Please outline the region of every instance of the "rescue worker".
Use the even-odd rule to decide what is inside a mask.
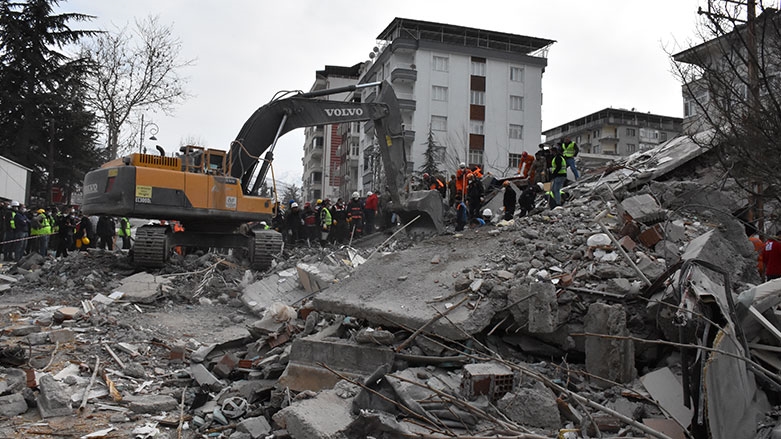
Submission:
[[[122,217],[119,222],[119,228],[117,234],[122,240],[122,250],[129,250],[131,247],[131,225],[127,217]]]
[[[58,237],[58,243],[55,257],[68,257],[68,251],[71,247],[73,245],[75,224],[73,216],[71,214],[69,208],[59,215],[57,219]]]
[[[286,214],[284,223],[285,225],[285,235],[289,244],[293,245],[302,239],[302,230],[303,222],[297,201],[290,204],[290,209]]]
[[[477,165],[473,165],[471,169],[471,173],[478,179],[482,179],[483,178],[483,174],[480,167]]]
[[[359,237],[362,235],[364,227],[363,219],[363,205],[361,202],[359,193],[356,191],[352,193],[352,197],[347,206],[348,221],[350,225],[350,232],[352,237]]]
[[[530,185],[525,188],[524,189],[519,197],[518,202],[520,210],[519,217],[523,217],[533,210],[535,206],[535,201],[537,192],[543,190],[543,183],[539,183],[535,185]]]
[[[320,211],[320,223],[322,227],[321,237],[320,241],[323,246],[327,245],[330,239],[332,239],[331,232],[333,222],[333,218],[330,211],[330,199],[324,199],[322,203],[322,207]]]
[[[310,244],[316,242],[319,238],[319,232],[318,228],[319,222],[317,215],[312,207],[310,202],[305,202],[302,214],[301,213],[304,226],[305,234],[306,238]]]
[[[560,147],[554,146],[553,148],[554,156],[551,163],[551,167],[552,185],[551,189],[553,202],[550,207],[551,209],[562,205],[561,192],[567,177],[567,164],[565,159],[562,154]]]
[[[447,189],[448,193],[448,197],[449,205],[451,206],[455,205],[455,199],[457,191],[456,184],[456,178],[455,174],[451,174]]]
[[[749,237],[749,241],[753,244],[755,251],[757,254],[757,270],[761,280],[765,280],[763,255],[763,251],[765,244],[760,237],[758,233],[754,233]]]
[[[14,259],[17,263],[22,259],[26,245],[26,239],[29,235],[30,229],[30,222],[26,214],[25,206],[13,200],[12,205],[13,214],[10,221],[10,227],[14,232],[14,240],[16,241],[14,247]]]
[[[366,235],[374,233],[375,229],[375,219],[379,206],[379,196],[371,191],[369,191],[365,200],[364,205],[364,230]]]
[[[513,219],[516,207],[516,197],[515,190],[511,186],[510,181],[506,181],[502,183],[504,190],[503,200],[504,216],[503,215],[504,220],[509,220]]]
[[[781,242],[777,236],[770,236],[766,242],[762,255],[763,261],[765,265],[765,274],[767,281],[775,279],[781,278]]]
[[[469,177],[469,182],[467,190],[467,203],[469,207],[470,218],[477,218],[480,214],[480,208],[483,200],[484,190],[481,180],[471,173]]]
[[[467,176],[469,172],[464,162],[459,163],[459,168],[456,172],[456,196],[461,195],[461,200],[466,200],[466,190],[468,182]]]
[[[36,243],[38,247],[38,253],[42,256],[46,257],[48,252],[49,238],[52,232],[52,228],[51,223],[44,209],[38,209],[31,222],[31,229],[30,234],[38,237]]]
[[[551,152],[548,146],[540,143],[538,152],[535,155],[535,160],[533,165],[535,178],[530,180],[533,183],[544,183],[550,181],[549,169],[550,167],[550,161],[552,157]]]
[[[331,214],[333,219],[332,230],[335,242],[344,243],[348,233],[347,210],[342,198],[338,198],[336,202],[331,210]]]
[[[568,137],[565,137],[560,146],[560,151],[566,162],[566,166],[572,170],[575,180],[579,180],[579,173],[575,161],[575,157],[578,155],[579,151],[577,144]]]
[[[11,205],[13,202],[11,204],[7,203],[3,203],[2,211],[3,233],[2,237],[4,242],[3,247],[3,258],[5,261],[9,261],[13,259],[14,242],[13,242],[14,230],[9,226],[13,216],[13,211]]]
[[[521,155],[518,167],[518,174],[523,178],[527,178],[531,181],[533,181],[535,176],[534,167],[535,158],[531,155],[524,151]]]
[[[101,215],[99,218],[96,229],[96,233],[99,239],[97,247],[101,249],[113,250],[113,244],[116,233],[116,225],[114,220],[112,217],[105,215]]]
[[[455,207],[456,211],[456,225],[455,232],[463,231],[466,224],[467,224],[468,220],[467,206],[462,200],[460,194],[456,194],[456,203]]]

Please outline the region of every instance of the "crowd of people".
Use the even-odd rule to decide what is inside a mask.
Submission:
[[[375,232],[378,226],[377,219],[381,210],[379,194],[368,191],[365,197],[361,197],[359,192],[353,192],[350,199],[346,202],[340,197],[333,204],[330,199],[318,199],[313,202],[305,202],[302,207],[297,200],[289,200],[285,209],[278,211],[272,222],[272,227],[281,233],[287,245],[310,244],[346,243],[363,236],[367,236]]]
[[[109,216],[90,217],[70,207],[62,208],[55,207],[27,209],[25,205],[16,201],[0,203],[0,236],[2,236],[2,260],[19,262],[26,254],[37,253],[46,258],[52,251],[55,257],[66,257],[69,251],[84,250],[91,248],[99,248],[113,250],[118,237],[121,238],[122,249],[130,249],[130,221],[126,218],[115,219]]]

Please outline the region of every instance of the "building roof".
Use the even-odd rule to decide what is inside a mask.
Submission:
[[[336,76],[354,78],[358,78],[360,73],[360,69],[363,63],[358,63],[354,65],[349,67],[345,66],[340,66],[326,65],[324,69],[316,71],[316,76],[323,76],[325,77]]]
[[[654,123],[663,122],[682,123],[682,118],[640,112],[622,109],[606,108],[591,114],[544,131],[541,134],[547,135],[556,131],[567,131],[572,127],[573,129],[599,120],[611,118],[625,120],[630,120],[639,124],[646,122],[650,122]]]
[[[410,19],[396,17],[376,38],[379,40],[392,42],[394,38],[409,38],[417,40],[427,40],[455,44],[466,45],[528,54],[544,48],[555,42],[554,40],[486,30],[468,27]]]
[[[671,55],[675,61],[680,62],[697,65],[702,65],[707,59],[707,53],[713,51],[723,51],[727,48],[736,46],[745,47],[746,43],[745,36],[741,34],[747,29],[747,24],[741,24],[736,26],[732,31],[684,50],[678,53]],[[781,16],[778,10],[771,8],[765,8],[760,15],[756,17],[755,23],[761,26],[769,19],[778,20]]]

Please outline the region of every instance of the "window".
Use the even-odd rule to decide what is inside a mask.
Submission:
[[[432,86],[432,100],[437,101],[442,101],[447,102],[448,98],[448,88],[441,86]]]
[[[486,75],[486,66],[485,62],[473,61],[471,61],[470,73],[474,76],[480,76],[485,77]]]
[[[636,130],[633,128],[626,128],[626,136],[629,137],[634,137],[636,134]]]
[[[668,133],[666,132],[661,132],[660,135],[660,141],[663,142],[667,141],[668,139]]]
[[[695,102],[690,100],[691,101],[685,101],[684,104],[684,117],[689,117],[693,116],[697,114],[696,108],[696,104]]]
[[[481,150],[470,149],[469,152],[468,163],[471,165],[479,165],[482,169],[483,163],[483,151]]]
[[[483,91],[478,91],[472,90],[470,93],[470,103],[473,105],[480,105],[484,106],[485,104],[485,92]]]
[[[509,157],[508,166],[512,169],[518,168],[520,164],[521,160],[521,154],[513,153],[509,153]]]
[[[520,67],[511,67],[510,70],[510,80],[516,82],[523,82],[524,80],[524,69]]]
[[[523,139],[523,125],[511,124],[509,126],[509,138],[512,139]]]
[[[600,130],[594,130],[593,133],[593,137],[594,139],[598,139],[600,136]]]
[[[437,71],[448,72],[449,62],[449,58],[441,56],[433,56],[433,70]]]
[[[593,147],[593,153],[595,154],[599,154],[600,152],[600,146],[599,144],[595,144]]]
[[[523,111],[524,107],[524,100],[522,96],[510,96],[510,109],[512,110]]]
[[[470,120],[470,134],[473,134],[484,135],[484,121],[476,120]]]
[[[443,116],[439,116],[431,115],[431,129],[435,131],[447,131],[447,117]]]
[[[629,154],[635,153],[637,149],[636,144],[634,144],[628,143],[626,146],[626,153]]]

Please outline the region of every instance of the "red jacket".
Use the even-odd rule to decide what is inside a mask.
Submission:
[[[377,194],[373,193],[370,195],[365,199],[365,203],[364,208],[366,210],[372,210],[376,212],[378,209],[378,198]]]
[[[766,243],[762,254],[762,258],[765,265],[765,273],[767,277],[781,275],[781,242],[771,237]]]

